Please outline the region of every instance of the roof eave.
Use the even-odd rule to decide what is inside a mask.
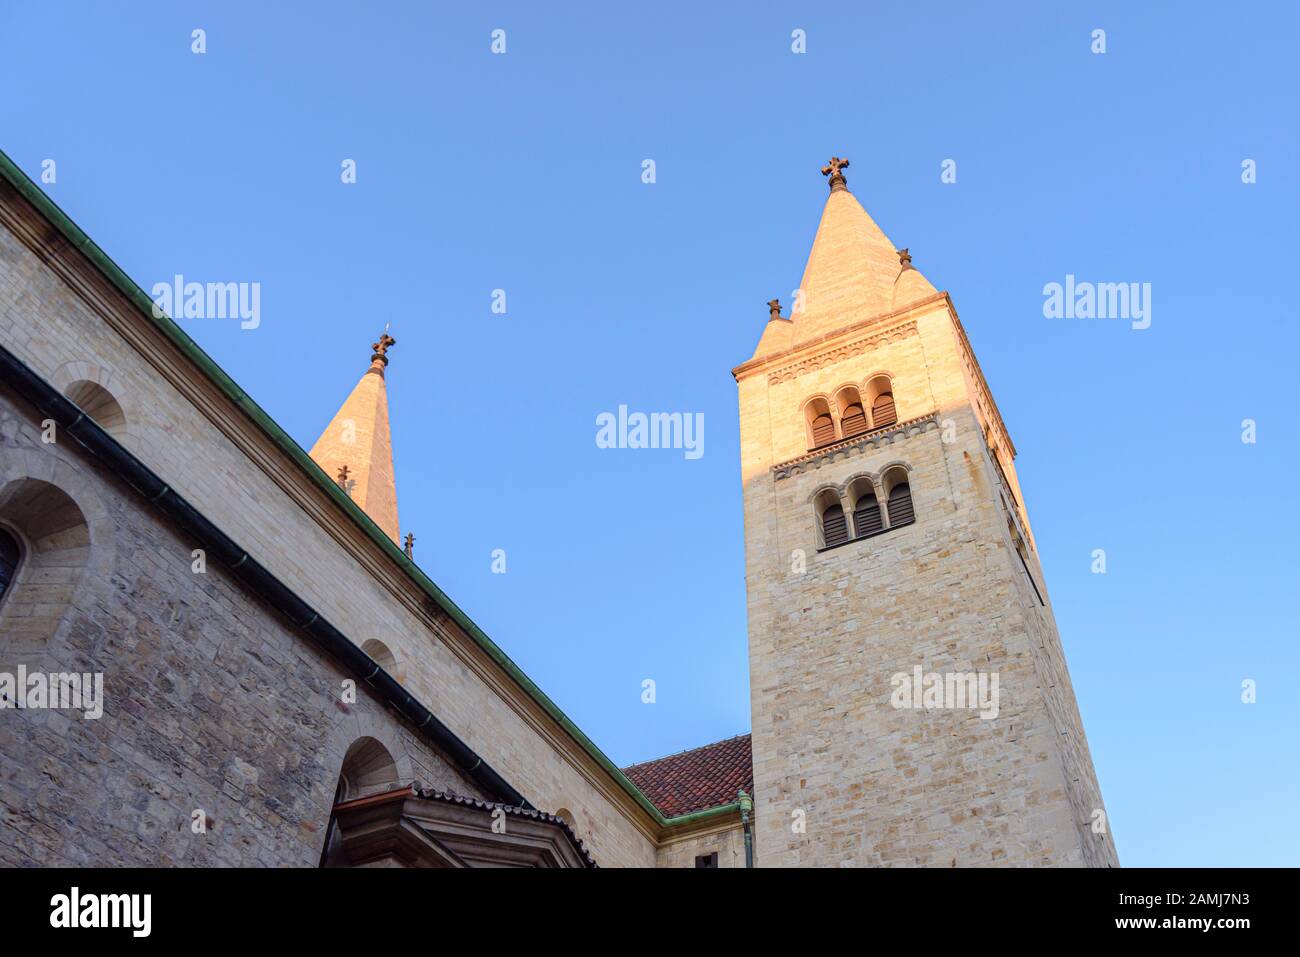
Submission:
[[[307,453],[196,343],[168,315],[154,316],[154,301],[16,165],[9,156],[0,149],[0,175],[135,306],[239,408],[339,506],[393,562],[408,574],[466,633],[470,638],[592,758],[661,829],[669,820],[621,773],[617,767],[459,607],[386,535],[344,491],[319,468]]]

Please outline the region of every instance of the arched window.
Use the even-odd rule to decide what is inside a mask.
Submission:
[[[915,513],[908,478],[905,472],[899,470],[894,480],[889,486],[888,499],[888,512],[890,527],[897,527],[912,523],[915,519]]]
[[[845,543],[850,537],[845,513],[840,500],[840,493],[835,488],[826,488],[817,495],[814,501],[820,527],[823,547],[829,547]]]
[[[85,517],[75,501],[58,486],[33,478],[19,478],[0,488],[0,520],[19,534],[4,531],[0,539],[0,592],[14,588],[15,572],[21,563],[24,577],[21,587],[22,609],[8,602],[0,603],[0,652],[19,656],[41,653],[56,634],[91,557],[91,539]],[[18,547],[20,534],[24,547]]]
[[[102,428],[111,435],[119,439],[126,428],[126,417],[120,405],[111,393],[100,384],[86,380],[80,380],[70,384],[65,391],[66,397],[75,403]]]
[[[0,602],[3,602],[4,597],[16,577],[21,558],[21,549],[16,539],[1,527],[0,530]]]
[[[897,420],[896,410],[892,393],[884,392],[877,396],[873,403],[872,410],[872,417],[875,427],[879,428],[894,424]]]
[[[853,517],[854,531],[856,537],[863,537],[880,532],[883,527],[883,521],[880,506],[873,489],[868,488],[863,491],[856,500]]]
[[[389,786],[398,782],[398,775],[395,761],[385,746],[374,737],[365,736],[356,740],[348,749],[341,768],[338,792],[341,796],[335,802],[344,801],[387,790]]]
[[[334,796],[334,805],[387,790],[399,780],[395,761],[385,746],[374,737],[364,736],[354,741],[344,756]],[[320,862],[323,867],[334,854],[338,837],[335,816],[331,810]]]
[[[837,503],[826,508],[822,513],[822,525],[824,542],[826,546],[838,545],[848,541],[849,537],[846,520],[842,506]]]
[[[892,389],[892,384],[889,376],[882,374],[873,377],[867,384],[867,398],[871,413],[871,429],[883,428],[896,423],[897,416]]]
[[[361,650],[369,656],[392,677],[400,683],[404,683],[404,674],[396,659],[395,655],[384,642],[376,638],[369,638],[361,646]]]
[[[846,437],[868,430],[868,420],[860,403],[855,403],[846,409],[842,423],[843,433]]]
[[[836,397],[837,406],[840,414],[842,436],[846,437],[867,431],[868,427],[868,422],[857,387],[848,386],[841,390]]]
[[[822,413],[813,420],[813,443],[815,447],[831,443],[836,439],[833,421],[829,413]]]
[[[829,404],[826,399],[818,397],[808,402],[805,407],[805,413],[808,426],[808,442],[810,450],[834,442],[837,436]]]

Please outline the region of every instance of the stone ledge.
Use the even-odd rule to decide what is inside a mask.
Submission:
[[[870,448],[874,450],[893,443],[898,439],[921,434],[933,428],[938,429],[938,411],[926,415],[843,439],[794,459],[771,466],[775,481],[806,472],[810,468],[819,468],[842,455],[847,455]]]

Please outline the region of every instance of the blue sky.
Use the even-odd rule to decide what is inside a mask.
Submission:
[[[143,287],[172,276],[262,284],[261,327],[193,319],[184,328],[305,447],[310,445],[367,364],[369,344],[388,321],[397,340],[389,376],[402,526],[418,535],[417,560],[618,764],[632,763],[750,729],[736,396],[729,370],[751,355],[773,298],[797,287],[827,188],[817,169],[833,154],[851,157],[850,189],[938,288],[950,290],[1021,455],[1017,463],[1122,862],[1127,865],[1300,863],[1300,713],[1288,682],[1300,679],[1296,620],[1297,456],[1293,285],[1299,184],[1294,7],[1133,4],[681,4],[477,4],[467,13],[432,4],[47,3],[0,8],[0,146],[35,179],[47,157],[58,163],[50,195]],[[618,408],[704,413],[705,456],[595,448],[595,415]],[[1152,325],[1044,319],[1042,287],[1069,274],[1093,281],[1152,283]],[[492,549],[506,549],[508,574],[491,574]],[[339,182],[343,159],[357,160],[358,183]],[[506,30],[507,54],[490,54],[492,29]],[[1240,703],[1244,678],[1258,681],[1258,703]],[[1107,550],[1107,574],[1090,573],[1093,549]],[[207,30],[207,53],[191,53],[191,30]],[[1089,52],[1093,29],[1106,29],[1107,53]],[[1241,442],[1242,419],[1258,421],[1258,442]],[[957,161],[957,183],[940,183],[942,160]],[[790,52],[793,29],[807,31],[807,54]],[[657,681],[657,704],[640,702],[645,677]],[[1258,183],[1240,182],[1245,158],[1257,161]],[[643,159],[656,161],[657,183],[641,183]],[[490,311],[496,288],[507,293],[506,315]]]

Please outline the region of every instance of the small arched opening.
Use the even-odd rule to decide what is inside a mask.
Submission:
[[[883,428],[897,423],[897,413],[891,379],[885,375],[879,375],[872,378],[867,385],[867,400],[869,404],[872,429]]]
[[[321,867],[333,857],[338,841],[338,831],[333,808],[342,803],[388,790],[399,781],[396,763],[387,748],[374,737],[364,736],[354,741],[347,751],[341,766],[321,855]]]
[[[829,402],[824,397],[818,397],[809,401],[805,407],[805,414],[807,425],[808,449],[814,449],[834,442],[837,438],[836,429]]]
[[[819,493],[814,499],[822,547],[831,547],[845,543],[850,538],[847,520],[838,492],[833,489],[826,489]]]
[[[916,519],[909,474],[903,466],[896,466],[887,471],[882,479],[887,505],[889,527],[894,528],[913,523]]]
[[[0,488],[0,579],[4,584],[0,596],[0,650],[8,658],[22,658],[42,652],[57,632],[90,558],[91,540],[85,516],[74,500],[56,485],[34,478],[19,478]]]
[[[101,384],[87,380],[78,380],[70,384],[65,390],[65,396],[77,405],[102,428],[115,438],[120,439],[126,430],[127,420],[121,406],[112,394]]]
[[[853,535],[857,538],[867,537],[883,530],[883,518],[880,504],[874,484],[869,477],[863,476],[850,483],[848,490],[848,497],[853,506]]]
[[[842,436],[848,437],[868,430],[869,426],[868,420],[859,391],[855,386],[846,386],[837,393],[836,402],[840,417]]]
[[[377,663],[382,669],[400,683],[404,683],[404,674],[392,650],[382,641],[376,638],[369,638],[361,646],[361,650]]]

